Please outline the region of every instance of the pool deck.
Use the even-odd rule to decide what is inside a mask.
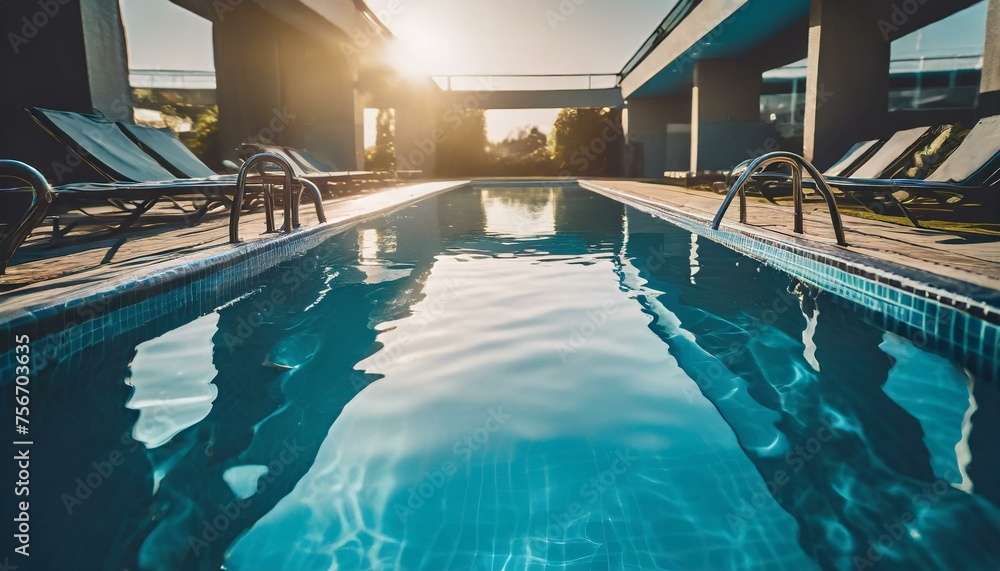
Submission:
[[[183,224],[182,216],[173,211],[177,222],[136,227],[117,235],[105,233],[103,237],[69,240],[63,245],[52,245],[47,233],[30,237],[16,254],[5,275],[0,276],[0,322],[19,316],[73,297],[97,294],[170,272],[174,268],[193,265],[222,256],[237,249],[247,250],[283,238],[284,234],[267,234],[263,209],[241,216],[240,229],[241,246],[229,244],[229,216],[227,212],[206,216],[198,225],[190,227]],[[469,181],[440,181],[372,189],[360,194],[323,201],[327,222],[321,229],[312,203],[303,203],[300,209],[300,229],[289,236],[313,234],[324,231],[335,232],[340,228],[395,210],[427,197],[464,185]],[[276,224],[281,227],[281,209],[275,214]]]
[[[264,213],[245,214],[240,225],[244,244],[236,247],[228,243],[228,214],[209,216],[194,228],[177,223],[145,226],[117,235],[52,245],[45,234],[31,237],[15,258],[5,276],[0,276],[0,321],[68,298],[99,293],[178,268],[214,259],[238,248],[246,249],[282,239],[282,235],[264,234]],[[1000,292],[1000,238],[971,238],[967,235],[921,229],[849,216],[843,217],[850,252]],[[302,228],[295,234],[310,235],[339,228],[389,212],[426,197],[466,184],[467,181],[430,182],[370,190],[363,194],[325,201],[328,223],[320,230],[311,204],[302,204]],[[657,205],[707,224],[721,204],[724,196],[710,192],[625,180],[583,181],[584,186],[627,200]],[[830,250],[837,249],[825,204],[806,204],[805,235],[792,232],[792,209],[752,197],[748,201],[748,219],[755,232],[778,239],[803,243]],[[737,224],[738,205],[734,203],[725,221],[733,228],[747,228]],[[538,186],[553,184],[540,179]]]
[[[986,289],[1000,291],[1000,237],[962,235],[944,231],[924,229],[845,215],[843,221],[849,251],[938,276],[962,281]],[[785,240],[801,240],[830,250],[841,249],[836,244],[829,213],[825,204],[812,202],[804,205],[804,234],[793,233],[793,214],[791,206],[775,205],[759,197],[748,196],[747,223],[761,234]],[[721,206],[724,196],[710,192],[634,181],[594,180],[583,183],[609,190],[612,194],[661,205],[683,212],[708,224]],[[738,202],[734,200],[724,220],[724,226],[747,228],[738,223]]]

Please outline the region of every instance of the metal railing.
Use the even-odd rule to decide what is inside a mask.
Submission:
[[[802,172],[804,169],[815,182],[816,189],[824,198],[828,206],[838,246],[848,246],[845,236],[841,217],[832,191],[822,174],[814,166],[801,156],[786,151],[779,151],[766,154],[752,161],[743,173],[731,187],[712,222],[712,230],[718,230],[726,212],[735,196],[739,194],[740,202],[739,220],[741,224],[747,224],[746,185],[753,175],[772,165],[781,164],[790,165],[793,190],[794,210],[794,232],[803,234],[803,198]]]
[[[623,67],[618,74],[620,78],[624,78],[638,67],[646,58],[691,12],[702,0],[679,0],[653,32]]]
[[[481,74],[459,75],[436,75],[432,77],[443,91],[474,91],[484,89],[491,91],[546,91],[612,89],[619,86],[619,76],[615,73],[594,73],[590,74]]]
[[[182,70],[134,69],[129,69],[129,84],[135,88],[193,90],[213,90],[217,88],[216,71]]]
[[[42,174],[32,167],[23,162],[11,160],[0,160],[0,177],[17,179],[31,186],[32,190],[31,204],[21,219],[6,232],[0,244],[0,275],[4,275],[11,257],[40,221],[44,219],[47,211],[54,199],[53,191]]]
[[[288,233],[300,226],[298,211],[302,192],[308,190],[314,201],[318,219],[321,224],[326,222],[321,193],[315,184],[301,177],[296,178],[290,164],[282,157],[274,153],[260,153],[249,158],[242,166],[239,173],[230,216],[230,242],[234,244],[239,243],[239,225],[247,183],[262,185],[265,210],[266,233],[275,233],[273,185],[280,182],[284,193],[283,202],[283,211],[284,217],[281,232]],[[266,164],[277,165],[282,172],[281,176],[263,171]],[[258,169],[260,174],[252,174],[253,169]],[[297,185],[299,192],[294,192]]]

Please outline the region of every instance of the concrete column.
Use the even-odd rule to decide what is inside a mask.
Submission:
[[[979,108],[981,117],[996,115],[1000,114],[1000,0],[989,0],[983,61],[981,90]]]
[[[857,141],[891,134],[884,132],[888,114],[888,79],[890,55],[890,43],[878,26],[879,19],[871,13],[871,4],[866,0],[811,0],[804,126],[804,155],[822,170],[830,166]]]
[[[421,177],[435,176],[437,147],[445,140],[447,134],[439,123],[444,113],[441,102],[434,92],[436,87],[412,83],[397,89],[406,95],[394,97],[396,166],[398,171],[421,171]]]
[[[662,177],[665,171],[686,171],[690,162],[690,129],[692,104],[690,96],[686,93],[669,97],[634,99],[628,100],[625,124],[626,142],[633,147],[641,147],[641,156],[631,156],[631,160],[636,160],[640,162],[626,174],[630,176],[640,176],[646,178],[655,178]]]
[[[773,129],[760,121],[760,96],[762,84],[762,70],[751,61],[732,59],[728,60],[700,60],[695,63],[691,118],[691,152],[690,171],[695,172],[728,170],[748,157],[748,149],[756,149],[774,137]]]
[[[25,161],[39,169],[55,183],[99,180],[91,169],[73,159],[67,161],[67,150],[56,143],[27,117],[23,109],[32,106],[89,113],[96,111],[113,120],[132,120],[132,98],[128,80],[128,59],[118,0],[85,0],[69,2],[53,0],[0,2],[0,31],[6,43],[0,51],[0,66],[6,79],[0,99],[0,120],[4,135],[0,140],[0,157]]]
[[[354,65],[340,51],[297,30],[252,4],[246,4],[216,22],[214,28],[220,141],[224,157],[234,157],[240,144],[247,140],[307,149],[339,170],[356,170],[363,161],[363,104],[355,87]]]
[[[288,30],[282,34],[279,44],[279,65],[281,72],[281,91],[283,107],[290,116],[289,127],[282,137],[283,144],[309,150],[342,170],[357,170],[363,163],[363,103],[356,89],[354,67],[341,51],[332,49],[300,32]]]
[[[426,177],[433,176],[435,171],[437,147],[443,139],[443,130],[439,129],[435,119],[436,115],[433,110],[416,106],[405,105],[395,107],[395,133],[396,167],[398,171],[421,171],[421,176]]]
[[[244,4],[214,24],[213,31],[217,89],[216,94],[219,110],[219,141],[222,157],[233,159],[239,155],[238,147],[244,142],[278,143],[280,135],[292,120],[282,108],[278,28],[283,26],[254,4]]]

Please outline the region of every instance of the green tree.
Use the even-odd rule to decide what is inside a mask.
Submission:
[[[613,176],[620,170],[623,142],[623,134],[621,126],[621,114],[619,110],[608,108],[562,109],[555,122],[551,139],[553,157],[563,176]]]
[[[377,171],[394,171],[396,167],[396,154],[394,140],[394,114],[392,109],[379,109],[376,124],[376,144],[366,150],[365,160],[367,169]]]
[[[521,127],[514,135],[508,137],[496,145],[496,151],[501,156],[509,156],[521,159],[535,159],[548,155],[547,136],[541,132],[537,126]]]
[[[557,170],[552,159],[546,135],[536,126],[523,127],[493,147],[493,168],[489,174],[497,176],[554,176]]]
[[[218,107],[214,104],[204,104],[194,101],[182,91],[156,90],[138,88],[133,90],[136,107],[158,111],[162,114],[163,124],[172,129],[186,146],[208,166],[215,169],[221,168],[222,159],[218,136]],[[180,132],[179,124],[190,123],[190,130]]]

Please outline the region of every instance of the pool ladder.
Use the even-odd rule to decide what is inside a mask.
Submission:
[[[40,172],[23,162],[11,160],[0,160],[0,178],[13,178],[28,184],[32,190],[30,206],[20,220],[7,231],[6,235],[0,235],[0,275],[4,275],[8,264],[13,255],[30,234],[35,227],[45,218],[47,210],[54,200],[54,191]]]
[[[316,185],[307,179],[295,176],[291,166],[283,157],[274,153],[260,153],[249,158],[242,166],[239,173],[230,216],[230,243],[239,243],[239,225],[241,212],[248,182],[262,185],[265,208],[266,233],[275,233],[273,185],[280,182],[284,191],[283,204],[284,218],[281,232],[288,233],[299,226],[299,207],[302,192],[308,190],[314,202],[319,223],[326,222],[321,193]],[[264,172],[264,164],[276,165],[283,171],[281,175]],[[251,174],[255,168],[259,170],[258,174]],[[299,192],[294,192],[297,185]]]
[[[803,234],[803,198],[802,172],[804,169],[815,182],[817,191],[822,195],[828,206],[837,242],[839,246],[848,246],[845,236],[841,217],[831,188],[821,173],[803,157],[793,153],[781,151],[766,154],[750,162],[746,169],[729,190],[712,223],[712,230],[718,230],[725,214],[737,193],[740,199],[739,222],[747,225],[746,186],[752,176],[770,166],[778,164],[786,164],[790,167],[793,190],[794,210],[794,232]]]

